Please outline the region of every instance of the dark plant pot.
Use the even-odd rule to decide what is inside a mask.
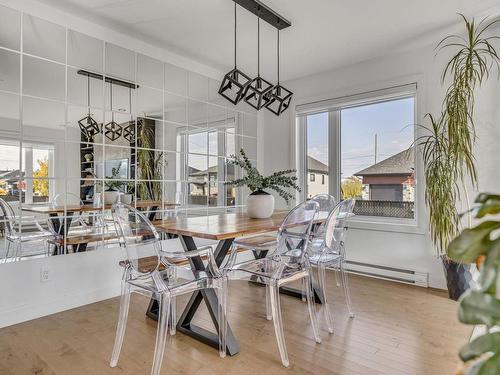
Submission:
[[[454,300],[458,300],[461,295],[468,289],[469,289],[473,281],[471,269],[471,265],[458,263],[453,261],[449,259],[443,259],[443,266],[444,266],[447,283],[447,286],[449,294],[449,298]]]

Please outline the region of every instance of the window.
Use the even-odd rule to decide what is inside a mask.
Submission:
[[[28,203],[49,201],[51,189],[52,165],[53,146],[49,145],[35,144],[23,144],[21,162],[20,161],[19,143],[6,140],[0,140],[0,197],[9,201],[22,199],[23,202]]]
[[[412,146],[415,139],[415,101],[416,85],[408,85],[394,89],[383,90],[372,93],[304,105],[297,107],[299,129],[305,139],[298,143],[299,147],[305,146],[305,150],[299,150],[299,155],[306,155],[302,175],[310,174],[305,187],[308,197],[322,193],[329,193],[342,199],[355,198],[357,202],[354,209],[356,216],[362,216],[407,219],[415,219],[415,156]],[[312,171],[320,173],[323,168],[321,185],[315,186]]]
[[[312,173],[310,175],[310,182],[315,182],[315,175],[316,174]]]

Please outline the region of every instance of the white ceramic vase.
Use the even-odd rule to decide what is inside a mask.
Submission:
[[[129,205],[131,205],[132,201],[132,199],[133,195],[131,194],[120,193],[119,197],[119,201],[124,204]]]
[[[267,218],[271,217],[274,211],[274,207],[275,201],[273,196],[263,191],[259,191],[253,193],[248,196],[246,205],[247,213],[250,218],[255,218],[260,219]]]
[[[120,192],[118,191],[104,191],[103,194],[104,205],[110,205],[116,203],[118,200]]]

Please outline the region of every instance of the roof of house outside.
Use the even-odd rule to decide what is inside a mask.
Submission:
[[[414,172],[414,147],[403,151],[379,162],[354,174],[355,176],[384,175],[408,175]]]
[[[328,173],[328,166],[325,164],[314,158],[310,156],[307,157],[307,162],[308,172],[310,172],[326,174]]]

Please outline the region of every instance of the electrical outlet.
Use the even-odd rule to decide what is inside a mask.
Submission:
[[[51,271],[47,268],[42,267],[40,270],[40,282],[42,282],[42,283],[51,281],[52,276]]]

